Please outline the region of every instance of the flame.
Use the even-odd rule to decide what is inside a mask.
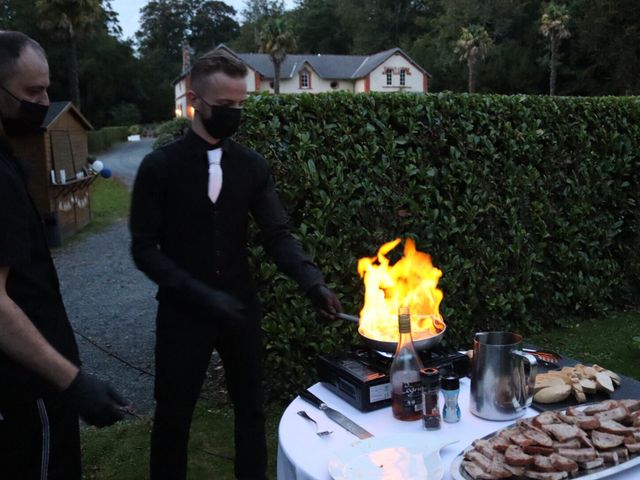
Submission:
[[[398,310],[400,306],[408,306],[411,313],[411,326],[414,339],[432,336],[442,331],[445,326],[438,308],[443,298],[443,292],[436,286],[443,272],[433,266],[430,255],[416,250],[414,239],[407,238],[404,245],[404,256],[392,266],[386,255],[402,241],[398,238],[381,246],[376,257],[362,257],[358,263],[358,273],[363,278],[365,286],[364,306],[360,313],[360,333],[369,338],[390,342],[398,342]]]

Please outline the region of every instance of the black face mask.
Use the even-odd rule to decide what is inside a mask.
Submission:
[[[211,105],[209,104],[201,98],[203,102],[211,108],[211,116],[206,119],[201,117],[203,125],[210,136],[216,139],[221,139],[231,137],[237,130],[241,121],[242,108],[236,108],[223,106]]]
[[[24,100],[19,99],[3,86],[0,85],[1,88],[13,98],[20,103],[18,116],[14,118],[8,118],[1,114],[0,117],[4,130],[8,136],[20,136],[25,135],[39,131],[43,123],[49,108],[48,105],[44,105]]]

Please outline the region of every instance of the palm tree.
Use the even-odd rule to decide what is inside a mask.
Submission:
[[[493,45],[493,41],[484,27],[477,25],[471,25],[462,29],[460,38],[456,42],[454,52],[459,55],[460,61],[466,61],[468,69],[468,89],[469,93],[475,93],[476,89],[477,69],[478,63],[484,59]]]
[[[80,109],[79,73],[78,69],[77,46],[78,40],[95,34],[103,24],[104,16],[101,0],[37,0],[35,5],[39,26],[45,30],[49,31],[54,37],[67,42],[69,49],[69,82],[71,101]]]
[[[567,27],[570,17],[566,6],[557,4],[551,2],[545,8],[542,16],[540,20],[540,33],[549,40],[550,58],[550,70],[549,91],[551,96],[555,95],[556,88],[559,48],[561,41],[571,36],[570,32]]]
[[[285,59],[287,54],[296,48],[296,42],[292,31],[288,26],[284,19],[280,17],[273,17],[266,22],[263,27],[260,34],[260,52],[269,54],[274,67],[274,94],[280,94],[280,68]]]

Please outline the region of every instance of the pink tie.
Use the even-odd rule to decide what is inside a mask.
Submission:
[[[221,147],[208,151],[209,169],[208,195],[212,202],[215,204],[221,190],[222,184],[222,171],[220,163],[221,161],[222,151]]]

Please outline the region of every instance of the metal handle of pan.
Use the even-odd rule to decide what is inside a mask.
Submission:
[[[359,318],[355,316],[343,313],[338,313],[337,312],[336,317],[342,320],[346,320],[351,321],[357,323],[359,323]]]

